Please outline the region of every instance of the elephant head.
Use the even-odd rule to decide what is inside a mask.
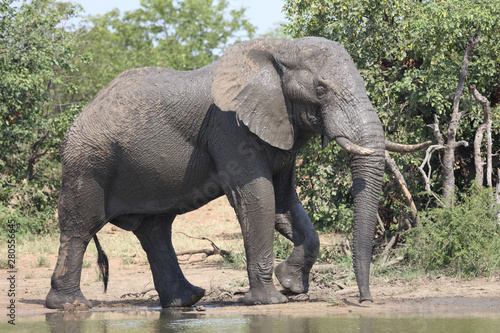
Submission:
[[[240,43],[228,49],[218,62],[213,79],[212,90],[214,102],[222,111],[236,111],[237,118],[262,140],[277,148],[295,151],[313,135],[319,134],[329,141],[335,141],[349,153],[354,193],[354,222],[353,251],[354,267],[360,294],[360,301],[371,300],[369,288],[369,273],[378,204],[385,164],[384,149],[407,152],[423,146],[408,147],[386,142],[381,123],[367,95],[364,83],[350,56],[340,44],[321,38],[308,37],[293,41],[264,39]]]

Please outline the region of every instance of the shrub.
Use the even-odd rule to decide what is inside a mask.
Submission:
[[[489,275],[500,269],[500,227],[494,217],[499,207],[495,204],[494,195],[491,190],[474,185],[454,207],[436,208],[421,214],[421,226],[409,231],[407,235],[407,245],[404,251],[410,264],[416,268],[422,268],[427,271],[440,270],[448,274],[458,276],[468,276]]]
[[[321,144],[321,139],[318,137],[309,142],[298,154],[298,158],[299,162],[296,168],[296,183],[300,190],[298,194],[308,215],[315,227],[320,231],[334,231],[342,233],[348,233],[352,231],[352,222],[353,216],[352,203],[353,199],[351,187],[352,183],[350,172],[347,161],[347,156],[338,145],[332,144],[326,149],[322,149]]]
[[[274,258],[277,259],[287,259],[293,250],[294,247],[292,242],[284,237],[276,231],[274,233],[274,241],[273,246]]]

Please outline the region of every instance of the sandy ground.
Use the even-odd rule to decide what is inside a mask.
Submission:
[[[442,276],[434,277],[424,276],[408,280],[401,278],[386,281],[381,278],[372,278],[371,289],[375,302],[359,304],[357,287],[354,282],[347,283],[341,287],[335,286],[328,289],[313,282],[307,295],[289,296],[289,303],[277,305],[245,306],[240,302],[248,285],[246,271],[223,267],[219,256],[212,256],[205,260],[199,254],[190,258],[186,256],[182,258],[181,267],[185,275],[190,282],[205,289],[207,295],[193,307],[202,312],[217,314],[222,313],[279,314],[322,315],[332,313],[433,313],[500,315],[500,273],[490,278],[479,278],[467,280],[459,280]],[[107,293],[103,293],[102,283],[96,278],[97,270],[94,262],[83,268],[81,288],[87,298],[92,301],[95,310],[113,309],[159,307],[159,301],[153,287],[152,276],[144,254],[131,249],[130,260],[124,260],[123,256],[110,257],[110,281]],[[26,253],[18,262],[16,273],[16,315],[37,314],[56,311],[44,308],[44,299],[50,288],[50,277],[57,258],[55,253],[47,255],[48,263],[40,268],[36,263],[39,258],[36,253]],[[217,201],[183,218],[204,220],[208,223],[230,223],[229,232],[225,229],[211,239],[222,248],[229,245],[224,241],[233,238],[241,247],[241,237],[238,237],[236,223],[230,209],[224,201]],[[8,296],[10,284],[8,279],[11,274],[7,269],[0,269],[0,315],[8,314],[7,304],[12,298]],[[104,232],[119,240],[126,232],[109,227]],[[100,240],[104,248],[108,247],[105,235]],[[208,246],[193,245],[195,249]]]

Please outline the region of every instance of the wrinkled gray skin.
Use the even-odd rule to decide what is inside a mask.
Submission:
[[[283,303],[288,299],[273,286],[273,232],[275,228],[294,243],[294,250],[288,259],[277,266],[275,273],[283,287],[295,293],[307,293],[309,272],[318,255],[319,243],[318,237],[297,196],[294,186],[294,169],[296,153],[313,135],[321,134],[331,141],[344,139],[373,151],[369,156],[349,155],[354,187],[354,267],[362,300],[371,300],[369,289],[369,272],[377,206],[384,168],[384,135],[380,121],[366,94],[364,83],[351,58],[340,44],[319,38],[303,38],[295,41],[281,40],[259,40],[244,42],[228,48],[219,61],[198,70],[183,72],[162,68],[143,68],[126,71],[101,90],[66,133],[62,150],[62,185],[59,203],[59,216],[61,233],[59,254],[45,306],[60,309],[63,303],[77,300],[91,306],[80,290],[80,279],[83,256],[89,241],[108,222],[135,233],[147,254],[162,307],[193,305],[204,295],[204,290],[189,283],[181,271],[171,241],[171,227],[175,216],[197,208],[222,195],[226,195],[237,214],[243,234],[250,288],[244,299],[245,304]]]

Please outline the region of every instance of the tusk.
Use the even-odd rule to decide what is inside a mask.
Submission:
[[[337,137],[335,139],[340,146],[347,152],[351,154],[364,156],[365,155],[370,155],[374,153],[375,153],[375,149],[365,148],[355,144],[348,139],[343,137]]]
[[[431,145],[432,141],[427,141],[423,143],[419,144],[411,145],[407,145],[396,143],[386,140],[385,143],[386,150],[393,152],[402,153],[410,153],[418,151],[426,148]]]

